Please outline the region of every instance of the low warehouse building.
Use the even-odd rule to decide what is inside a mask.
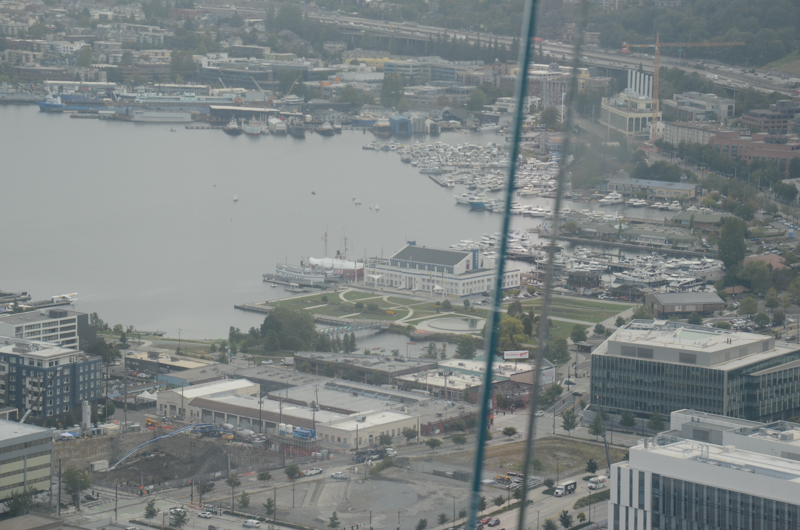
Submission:
[[[652,293],[647,295],[645,299],[645,306],[650,308],[655,318],[666,318],[671,315],[686,316],[694,312],[701,314],[724,310],[725,306],[724,301],[717,295],[713,293],[696,293],[688,292],[686,293]]]

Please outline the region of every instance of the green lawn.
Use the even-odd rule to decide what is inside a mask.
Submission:
[[[779,69],[797,74],[800,74],[800,55],[798,52],[794,52],[768,64],[765,68],[772,69],[770,68]]]
[[[613,304],[596,300],[587,300],[562,297],[553,297],[550,308],[550,316],[596,323],[600,322],[613,316],[633,306],[634,305]],[[537,314],[541,311],[543,303],[543,299],[535,299],[522,302],[523,307],[526,311],[532,307]]]
[[[367,293],[356,291],[350,291],[343,294],[344,298],[349,301],[357,301],[362,299],[371,298],[376,296],[380,296],[372,293]]]

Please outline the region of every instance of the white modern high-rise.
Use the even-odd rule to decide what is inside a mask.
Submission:
[[[800,450],[800,432],[795,424],[782,423],[756,429],[748,436],[778,440],[784,451],[775,450],[775,444],[754,442],[745,450],[733,445],[719,445],[678,438],[668,433],[644,441],[631,449],[629,461],[612,464],[609,509],[609,530],[707,530],[790,530],[800,528],[800,461],[792,458],[794,449]]]

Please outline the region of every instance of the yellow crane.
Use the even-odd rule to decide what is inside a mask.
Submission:
[[[711,47],[734,46],[745,45],[746,43],[741,41],[733,42],[711,42],[689,43],[660,43],[659,33],[657,34],[655,44],[623,44],[625,53],[630,53],[630,48],[634,47],[639,48],[654,48],[654,69],[653,94],[652,115],[650,141],[654,143],[657,138],[657,117],[659,105],[658,99],[659,83],[659,73],[660,51],[660,47]]]

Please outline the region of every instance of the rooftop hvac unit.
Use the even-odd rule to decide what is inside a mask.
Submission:
[[[364,422],[366,421],[366,417],[365,415],[361,415],[356,417],[356,421],[360,422]]]

